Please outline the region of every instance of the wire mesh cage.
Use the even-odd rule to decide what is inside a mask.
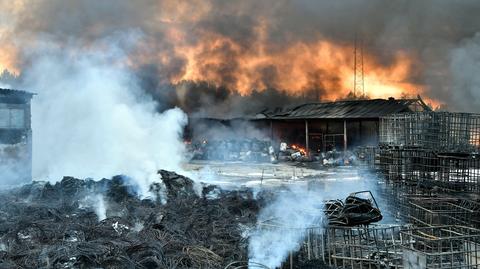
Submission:
[[[438,154],[439,168],[439,172],[436,178],[438,186],[454,191],[476,192],[480,191],[480,156],[477,154]]]
[[[437,155],[433,152],[419,148],[407,147],[399,148],[401,147],[383,147],[379,150],[377,168],[384,178],[391,181],[411,181],[415,182],[423,178],[430,178],[432,174],[438,171],[438,160]]]
[[[403,113],[390,115],[380,119],[379,132],[379,143],[383,145],[408,146],[421,147],[428,136],[433,127],[431,125],[433,117],[433,114],[428,112],[416,112],[414,113]]]
[[[480,268],[480,230],[473,228],[462,226],[450,226],[442,226],[413,228],[400,231],[403,243],[403,265],[405,269],[440,268]]]
[[[479,217],[480,215],[480,204],[470,200],[444,197],[410,197],[408,204],[405,208],[404,212],[409,222],[420,226],[451,225],[462,225],[472,227],[479,227],[480,221]]]
[[[407,146],[420,147],[440,152],[462,152],[467,153],[480,151],[480,114],[466,113],[436,112],[413,112],[390,115],[380,119],[379,136],[379,141],[380,145],[400,146],[402,147]]]
[[[400,233],[406,226],[396,225],[369,225],[371,226],[351,227],[329,227],[326,231],[326,248],[328,261],[330,265],[336,268],[400,268],[402,261],[402,252]]]
[[[430,189],[434,189],[449,192],[465,192],[476,193],[480,191],[480,154],[467,153],[438,153],[428,150],[416,148],[382,147],[378,152],[379,160],[376,166],[378,171],[383,178],[388,181],[393,181],[416,185],[421,188]]]

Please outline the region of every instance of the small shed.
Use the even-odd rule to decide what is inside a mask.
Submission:
[[[16,90],[0,88],[0,168],[2,180],[0,180],[0,185],[4,186],[9,185],[14,185],[31,181],[32,173],[32,140],[31,117],[31,100],[34,94],[28,92]]]

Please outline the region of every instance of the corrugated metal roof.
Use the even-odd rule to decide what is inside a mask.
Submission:
[[[369,118],[377,118],[395,113],[407,112],[411,112],[410,106],[416,103],[422,106],[424,105],[421,99],[372,99],[368,100],[355,100],[320,103],[314,103],[304,104],[280,111],[264,111],[255,116],[256,119],[328,119]]]

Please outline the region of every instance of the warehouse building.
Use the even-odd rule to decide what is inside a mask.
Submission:
[[[253,115],[246,115],[242,117],[230,118],[221,118],[215,117],[190,119],[190,123],[194,125],[200,122],[207,126],[217,129],[221,126],[226,129],[235,126],[240,126],[246,122],[254,126],[277,144],[277,142],[284,142],[301,146],[309,153],[315,153],[333,150],[351,150],[358,146],[377,146],[379,142],[379,126],[380,118],[397,113],[432,111],[419,96],[413,99],[396,99],[392,98],[386,99],[346,100],[330,102],[309,103],[288,107],[265,110]]]

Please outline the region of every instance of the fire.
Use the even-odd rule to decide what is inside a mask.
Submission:
[[[294,150],[295,150],[299,152],[303,155],[306,155],[307,153],[306,149],[300,146],[293,144],[290,147]]]
[[[166,82],[177,83],[183,80],[206,81],[226,87],[243,95],[248,95],[254,90],[263,90],[267,88],[275,88],[299,96],[308,93],[315,93],[323,100],[334,100],[344,98],[353,89],[353,35],[352,42],[334,40],[323,37],[320,33],[308,40],[291,38],[287,32],[280,42],[272,40],[271,32],[277,31],[274,20],[268,16],[256,15],[252,24],[244,28],[240,27],[241,32],[237,35],[208,25],[209,19],[217,8],[211,1],[194,0],[190,2],[162,1],[152,7],[155,17],[140,28],[146,32],[145,38],[139,41],[138,47],[130,56],[127,62],[132,68],[153,64],[159,66],[160,77],[166,78]],[[364,80],[366,94],[372,98],[380,98],[422,95],[428,93],[425,85],[415,83],[413,77],[417,77],[419,64],[413,56],[403,51],[392,51],[388,61],[380,61],[374,50],[364,49]],[[7,25],[0,29],[0,35],[3,45],[0,51],[0,68],[19,73],[18,52],[22,50],[7,40],[14,35],[12,25]],[[12,20],[17,15],[22,18],[22,12],[28,11],[26,0],[16,0],[11,4],[0,4],[6,17],[9,13]],[[249,13],[240,8],[239,10],[227,10],[236,16],[247,16]],[[426,99],[433,104],[438,102]]]
[[[184,68],[178,73],[171,77],[171,81],[176,83],[182,80],[207,81],[226,86],[231,89],[236,90],[243,95],[247,95],[255,89],[261,90],[270,87],[287,91],[295,95],[300,95],[309,90],[319,91],[322,100],[333,100],[345,97],[353,89],[353,53],[354,49],[351,44],[342,44],[327,40],[320,40],[308,43],[299,41],[286,47],[277,47],[268,43],[262,38],[265,27],[258,27],[258,39],[247,47],[226,36],[211,32],[202,33],[202,39],[195,44],[184,44],[175,46],[176,56],[185,60]],[[393,59],[388,65],[380,64],[374,55],[364,52],[364,78],[366,94],[373,98],[381,98],[407,96],[412,96],[426,92],[424,86],[409,81],[414,72],[415,61],[405,53],[400,51],[393,55]],[[178,32],[173,37],[182,36]]]

